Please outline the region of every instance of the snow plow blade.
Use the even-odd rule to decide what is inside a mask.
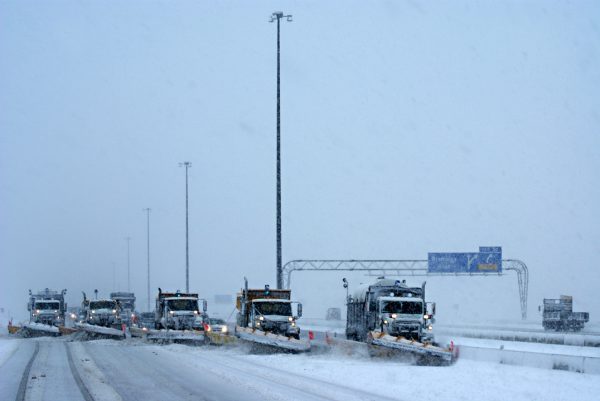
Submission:
[[[8,327],[8,333],[12,335],[16,334],[21,328],[21,326],[15,326],[11,324],[9,324]]]
[[[376,331],[371,331],[368,336],[367,343],[371,346],[375,346],[398,351],[404,354],[411,354],[416,357],[417,364],[424,365],[449,365],[456,362],[456,355],[451,348],[445,348],[429,343],[423,343],[406,339],[403,337],[397,337]]]
[[[145,337],[147,340],[167,343],[171,342],[201,345],[209,342],[209,338],[205,335],[203,331],[189,330],[163,330],[147,330]]]
[[[78,331],[78,329],[73,327],[71,327],[59,326],[58,328],[61,335],[69,335],[74,333]]]
[[[208,332],[206,335],[209,337],[211,346],[212,345],[223,345],[235,343],[238,339],[234,336],[222,333]]]
[[[26,337],[54,336],[60,336],[60,332],[58,328],[54,326],[37,323],[31,323],[31,322],[23,325],[20,330],[19,333]]]
[[[310,344],[308,341],[298,340],[294,338],[261,331],[248,328],[244,328],[237,326],[235,335],[242,340],[267,346],[278,350],[297,353],[310,351]]]
[[[75,323],[75,327],[81,332],[84,332],[92,338],[97,339],[105,338],[103,339],[116,339],[120,340],[125,338],[125,333],[121,330],[113,328],[101,326],[86,324],[88,323]]]

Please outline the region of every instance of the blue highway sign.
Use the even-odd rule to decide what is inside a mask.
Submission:
[[[502,252],[501,247],[480,247],[478,253],[428,253],[428,273],[502,273]]]

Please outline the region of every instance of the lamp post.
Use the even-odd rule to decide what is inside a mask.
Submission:
[[[131,237],[126,237],[127,245],[127,290],[128,292],[132,291],[130,289],[130,241]]]
[[[150,304],[150,213],[151,209],[149,208],[145,208],[144,211],[146,211],[147,217],[147,309],[149,313],[151,311]]]
[[[185,166],[185,189],[186,197],[185,195],[186,215],[185,219],[186,229],[186,293],[189,293],[189,236],[188,203],[188,170],[191,166],[191,162],[187,161],[178,164],[180,167]]]
[[[276,182],[276,199],[277,209],[276,216],[277,258],[277,288],[279,289],[283,288],[282,267],[282,249],[281,226],[281,173],[280,142],[281,134],[280,130],[281,126],[280,121],[280,22],[284,17],[288,22],[292,22],[292,15],[284,15],[284,13],[279,11],[280,12],[273,12],[270,19],[270,22],[277,21],[277,100],[276,117],[277,149]]]

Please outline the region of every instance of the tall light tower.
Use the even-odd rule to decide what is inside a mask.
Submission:
[[[185,191],[186,195],[185,199],[186,211],[186,219],[185,217],[186,225],[186,293],[189,293],[189,236],[188,203],[188,170],[191,166],[191,162],[187,161],[178,164],[180,167],[185,166]]]
[[[126,237],[127,245],[127,290],[128,292],[132,291],[130,289],[130,241],[131,237]]]
[[[145,208],[144,211],[146,211],[147,217],[147,311],[149,312],[151,311],[150,304],[151,306],[150,299],[151,298],[150,291],[150,214],[151,208]]]
[[[277,21],[277,105],[276,116],[277,120],[276,124],[277,138],[277,149],[276,182],[276,202],[277,206],[276,219],[277,255],[277,288],[279,289],[283,288],[282,265],[282,249],[281,226],[281,173],[280,142],[281,134],[280,130],[281,126],[280,121],[280,22],[284,17],[288,22],[292,22],[292,15],[284,15],[284,13],[279,11],[272,14],[270,18],[270,22]]]

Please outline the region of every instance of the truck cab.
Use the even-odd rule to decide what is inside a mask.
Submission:
[[[300,329],[296,322],[302,315],[302,304],[291,301],[291,290],[287,289],[270,289],[269,285],[265,285],[264,289],[248,289],[247,281],[245,278],[245,288],[238,295],[236,301],[236,306],[239,312],[237,318],[237,326],[271,333],[299,339],[300,335]],[[292,304],[297,304],[297,316],[293,316],[293,311]]]
[[[178,291],[174,293],[163,292],[159,287],[159,294],[157,298],[157,302],[155,316],[155,323],[156,329],[191,330],[204,330],[205,318],[207,306],[206,300],[203,300],[203,307],[200,311],[198,294],[190,293],[182,293]]]
[[[297,317],[293,316],[292,311],[292,301],[283,299],[253,299],[250,319],[253,324],[253,328],[299,339],[300,330],[296,323]],[[301,317],[301,306],[298,313]]]
[[[136,298],[134,293],[128,292],[114,292],[110,294],[110,298],[117,301],[120,305],[121,310],[120,314],[121,320],[124,323],[128,326],[130,326],[132,321],[135,317],[135,304]]]
[[[425,305],[421,298],[411,297],[396,297],[384,296],[378,298],[378,306],[377,313],[381,331],[394,336],[401,336],[408,339],[412,339],[420,341],[425,341],[429,340],[431,336],[430,329],[431,325],[428,324],[430,317],[427,313]]]
[[[90,324],[107,327],[120,328],[121,323],[120,308],[119,304],[117,301],[110,299],[101,299],[97,300],[89,300],[86,309],[86,322]]]
[[[360,287],[353,297],[348,297],[347,310],[348,311],[346,333],[347,338],[359,341],[366,341],[369,331],[379,331],[394,336],[422,342],[433,342],[433,316],[435,312],[435,303],[425,303],[425,283],[420,287],[408,287],[404,281],[379,278],[376,282],[370,285]]]
[[[67,309],[67,304],[65,301],[66,288],[59,292],[45,288],[45,289],[34,294],[30,289],[29,292],[29,301],[27,307],[30,312],[30,321],[33,323],[37,323],[56,326],[60,326],[64,325],[65,313]]]
[[[50,325],[55,325],[64,324],[60,311],[61,308],[59,300],[36,300],[33,307],[32,314],[32,321],[36,323],[40,323]]]

